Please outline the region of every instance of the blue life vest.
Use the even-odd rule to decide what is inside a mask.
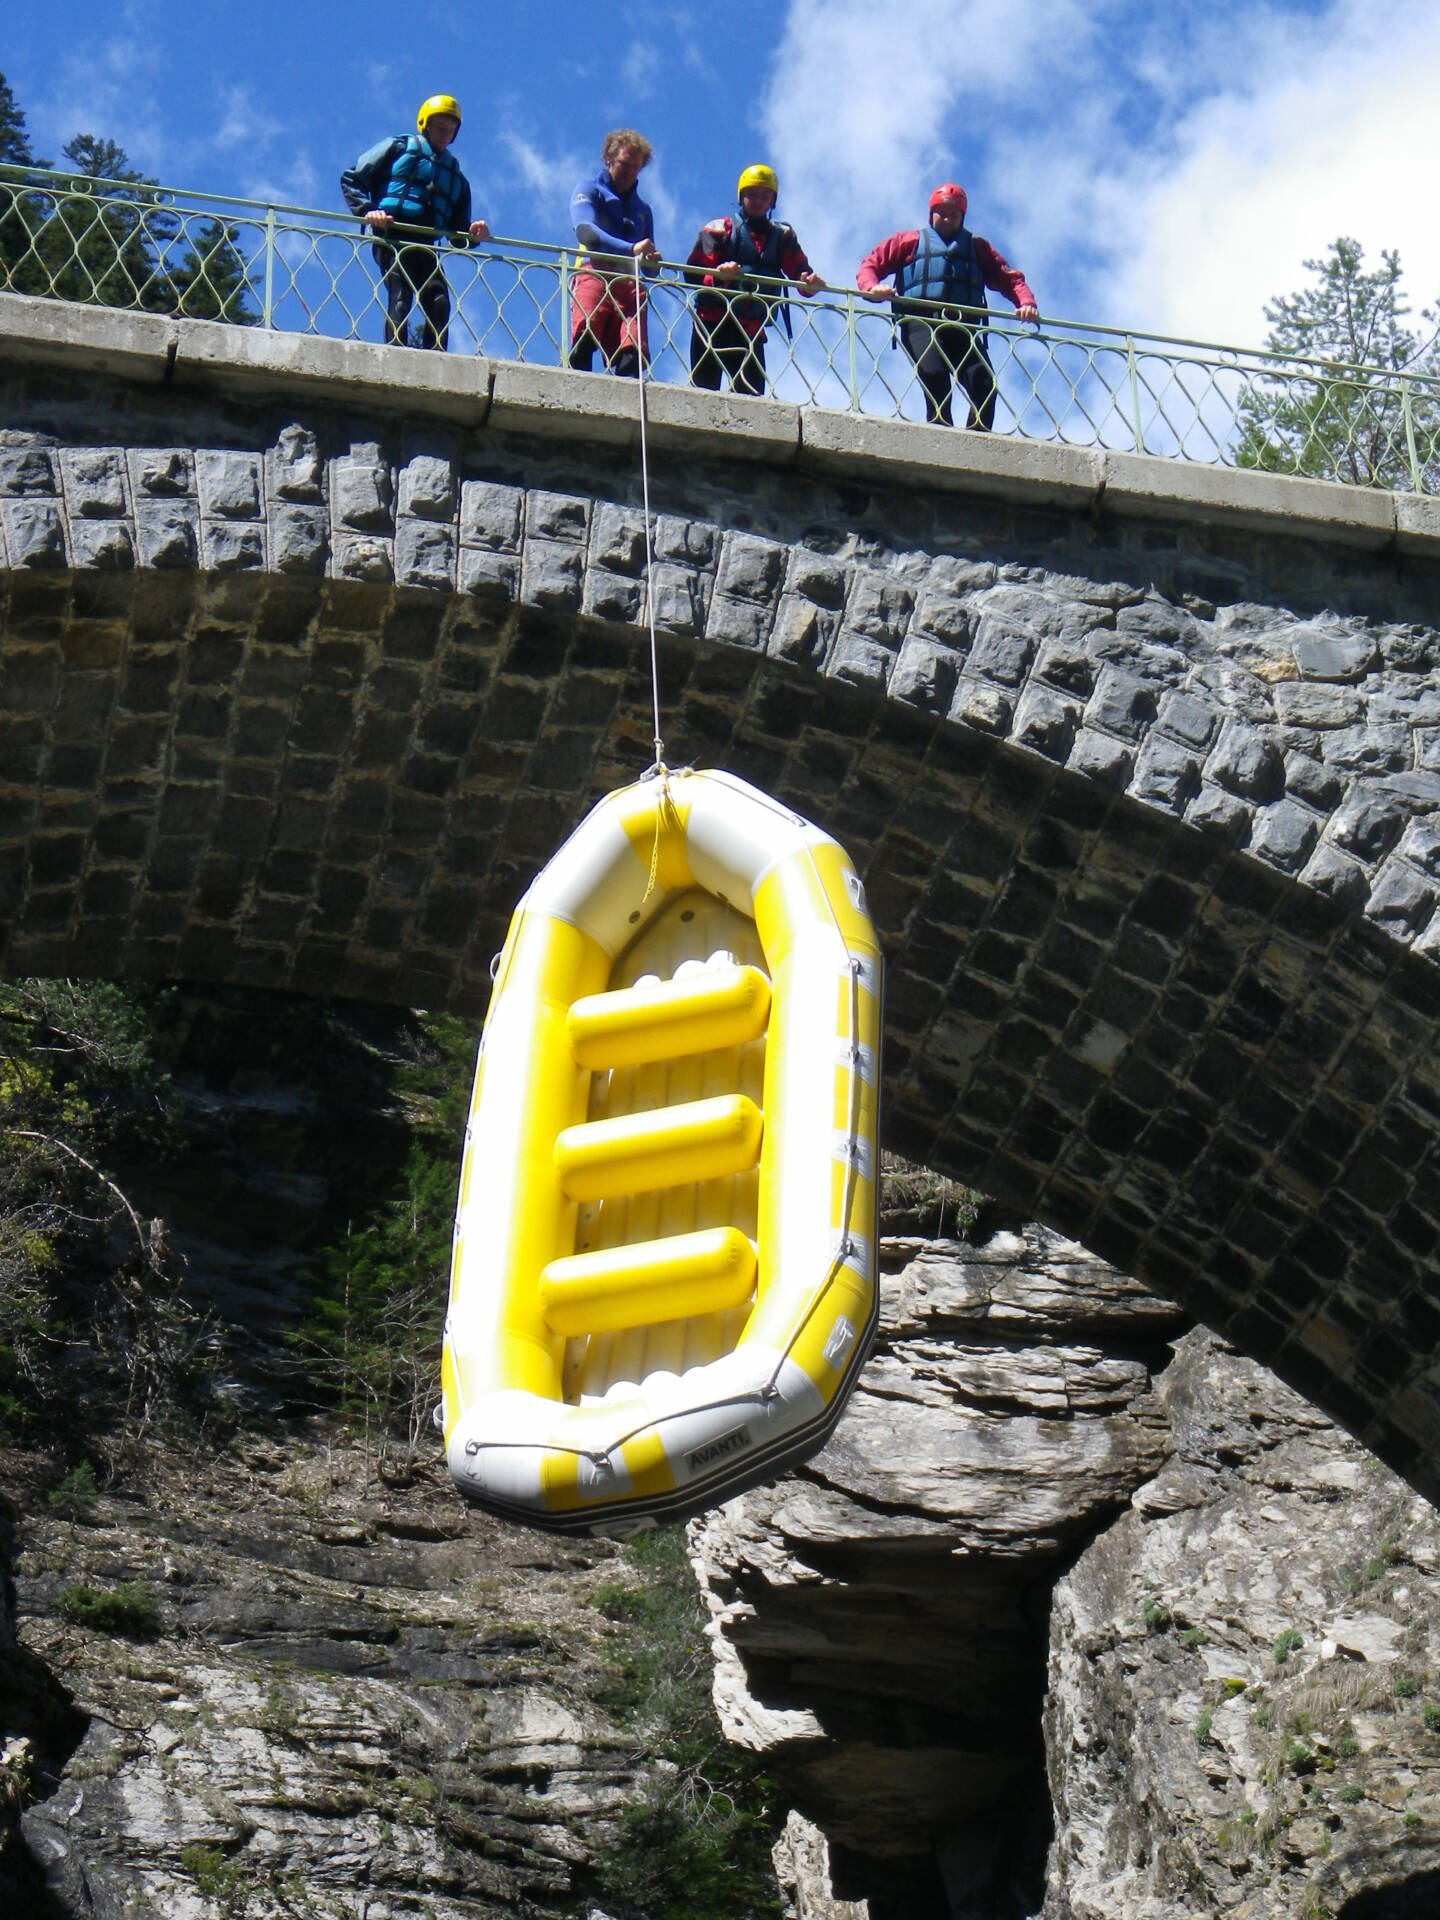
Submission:
[[[605,169],[593,180],[582,182],[572,197],[571,207],[572,219],[576,226],[591,225],[600,233],[616,240],[616,254],[632,254],[636,242],[655,237],[650,209],[633,187],[622,194],[616,192]]]
[[[409,225],[433,227],[439,233],[453,230],[465,183],[457,163],[448,149],[437,152],[420,135],[406,136],[404,146],[392,162],[383,195],[377,204],[380,210]]]
[[[905,295],[911,302],[922,300],[973,308],[986,307],[986,288],[970,232],[962,226],[948,244],[928,224],[920,229],[915,256],[895,273],[896,309],[922,314],[926,309],[903,305]]]
[[[730,239],[734,257],[746,274],[761,275],[771,280],[782,279],[781,258],[785,242],[792,232],[787,225],[766,219],[763,223],[764,237],[763,244],[757,242],[751,223],[740,208],[732,218]],[[762,296],[757,293],[743,294],[732,301],[730,311],[741,319],[765,321],[777,300],[786,297],[777,289],[770,289]],[[788,310],[785,316],[788,327]]]

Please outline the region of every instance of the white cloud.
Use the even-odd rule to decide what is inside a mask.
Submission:
[[[683,220],[679,201],[669,188],[660,162],[652,161],[642,174],[639,185],[640,195],[652,208],[658,245],[667,257],[674,258],[678,249],[681,259],[688,252],[693,237],[687,230],[690,223]]]
[[[170,127],[158,94],[159,52],[141,37],[119,36],[107,42],[87,42],[83,54],[70,54],[59,62],[52,83],[38,95],[29,116],[34,143],[58,161],[64,145],[79,133],[113,140],[124,149],[132,165],[163,176]]]
[[[259,147],[271,144],[286,132],[284,120],[268,115],[254,104],[250,88],[236,85],[224,89],[220,96],[215,124],[208,136],[210,143],[221,150],[245,149],[250,155]]]
[[[267,173],[246,184],[244,198],[273,204],[318,209],[339,207],[341,203],[338,184],[339,165],[331,170],[332,185],[324,185],[314,162],[307,153],[297,153],[288,157],[284,171]]]
[[[624,60],[621,71],[626,84],[640,98],[647,98],[653,93],[662,68],[660,51],[650,42],[638,41],[630,48]]]
[[[1440,294],[1440,237],[1423,141],[1440,87],[1440,8],[1418,0],[1220,0],[1155,8],[1136,0],[1010,0],[1000,21],[991,0],[918,0],[878,18],[869,0],[791,0],[771,67],[761,124],[782,184],[782,205],[820,269],[838,285],[851,279],[861,254],[891,230],[917,223],[935,178],[958,177],[971,193],[972,225],[1024,269],[1046,312],[1190,337],[1257,345],[1265,333],[1264,303],[1304,282],[1303,259],[1322,255],[1337,233],[1353,233],[1376,262],[1383,246],[1399,248],[1416,309]]]
[[[1123,164],[1106,170],[1097,184],[1097,198],[1118,245],[1105,282],[1092,283],[1092,297],[1110,317],[1159,331],[1244,345],[1258,344],[1266,331],[1265,302],[1303,282],[1303,260],[1322,256],[1341,232],[1358,238],[1375,264],[1382,248],[1399,248],[1416,308],[1440,296],[1440,240],[1422,137],[1440,88],[1440,17],[1432,5],[1398,0],[1383,9],[1364,0],[1340,0],[1304,37],[1272,31],[1240,62],[1228,62],[1175,126],[1172,150],[1161,165]]]
[[[838,285],[851,280],[861,255],[889,232],[916,223],[935,177],[959,177],[970,189],[984,143],[1004,122],[1008,103],[1053,85],[1063,49],[1073,61],[1084,58],[1095,36],[1097,9],[1072,0],[1009,0],[999,29],[993,0],[917,0],[879,15],[870,0],[792,0],[774,57],[762,118],[763,135],[781,180],[781,205],[820,271]]]
[[[586,162],[576,149],[545,152],[514,126],[505,125],[496,129],[495,138],[511,159],[520,178],[534,199],[542,203],[551,219],[557,202],[567,206],[576,183],[586,172]]]

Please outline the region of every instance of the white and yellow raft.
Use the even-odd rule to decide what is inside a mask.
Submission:
[[[450,1470],[459,1491],[496,1513],[559,1531],[615,1532],[696,1512],[805,1458],[826,1440],[857,1377],[875,1327],[881,957],[860,881],[841,846],[799,815],[723,772],[657,773],[599,803],[531,885],[512,918],[482,1036],[463,1161],[442,1369],[444,1429]]]

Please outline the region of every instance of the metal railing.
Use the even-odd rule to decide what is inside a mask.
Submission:
[[[416,298],[410,327],[421,331],[433,258],[445,277],[448,349],[553,366],[568,362],[576,266],[572,249],[502,238],[428,252],[429,235],[397,227],[381,246],[351,215],[5,166],[0,169],[0,290],[354,340],[392,338],[384,273],[402,274]],[[934,340],[957,362],[982,348],[995,374],[995,430],[1032,439],[1425,493],[1440,493],[1440,376],[1411,370],[1327,362],[1053,319],[1031,328],[1003,310],[959,315],[912,301],[912,314],[933,314]],[[832,289],[805,300],[784,283],[751,278],[745,287],[768,304],[763,384],[773,396],[803,405],[921,422],[926,400],[893,314],[851,289]],[[684,266],[666,264],[647,281],[646,320],[651,378],[687,384],[698,287]],[[964,392],[956,398],[956,418],[966,420]]]

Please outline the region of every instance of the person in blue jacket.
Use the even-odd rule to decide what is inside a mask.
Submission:
[[[370,148],[340,180],[347,203],[377,237],[373,250],[386,293],[385,344],[406,344],[407,321],[417,296],[424,316],[423,346],[444,351],[450,314],[449,290],[433,239],[420,237],[419,228],[463,245],[490,237],[486,221],[472,217],[471,188],[450,150],[462,124],[459,103],[450,95],[430,96],[417,111],[417,135],[399,135]],[[391,244],[383,238],[398,226],[407,232]]]
[[[602,148],[602,167],[597,176],[580,181],[571,199],[571,218],[581,249],[571,290],[570,367],[589,371],[598,346],[611,372],[637,377],[642,353],[648,358],[644,290],[637,285],[633,264],[637,257],[650,272],[660,263],[651,208],[637,194],[638,175],[653,155],[650,142],[633,129],[615,129],[606,135]]]

